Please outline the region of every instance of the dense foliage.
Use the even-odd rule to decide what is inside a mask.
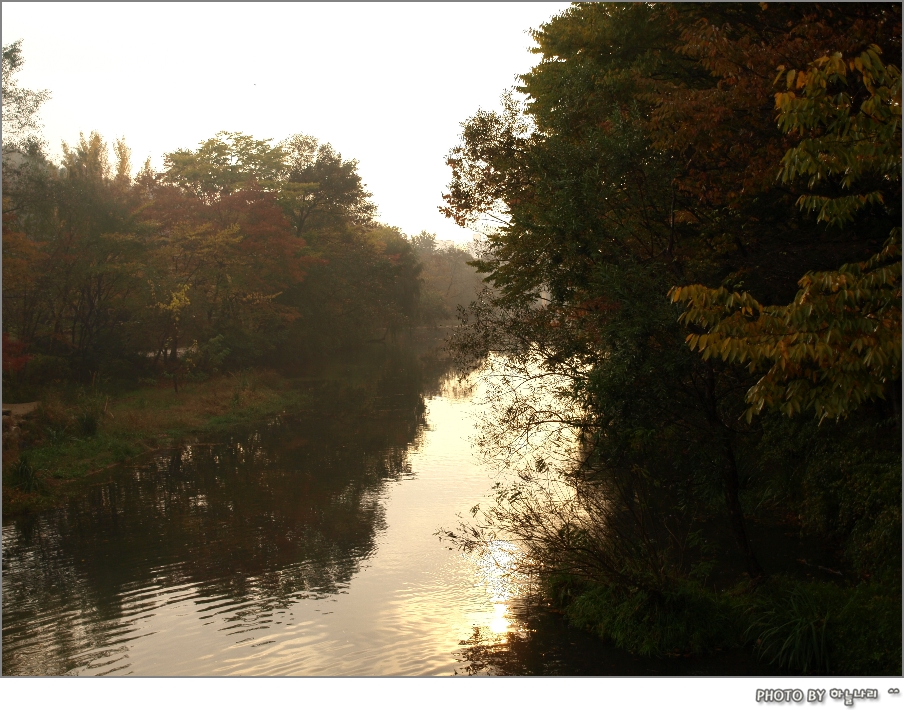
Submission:
[[[120,139],[110,148],[96,132],[64,147],[60,165],[50,160],[40,136],[38,110],[50,94],[19,88],[15,75],[23,62],[20,42],[3,48],[3,291],[5,401],[37,397],[42,386],[101,379],[135,383],[140,378],[169,377],[176,389],[184,379],[257,364],[286,364],[371,340],[383,340],[406,328],[454,316],[456,296],[468,301],[462,280],[476,272],[465,264],[472,255],[454,247],[425,249],[425,244],[375,220],[376,208],[358,173],[357,164],[309,135],[294,135],[279,143],[223,131],[195,148],[167,153],[162,173],[153,171],[149,162],[134,175],[129,147]],[[448,268],[464,272],[448,281]],[[433,262],[448,261],[445,272]]]
[[[901,196],[900,5],[647,4],[577,3],[534,33],[540,60],[498,112],[480,111],[463,126],[462,142],[448,156],[452,174],[443,212],[462,225],[481,225],[489,236],[478,266],[497,290],[470,308],[455,344],[461,358],[473,362],[502,355],[509,370],[491,393],[497,405],[483,448],[518,476],[501,485],[494,509],[465,526],[467,540],[502,533],[521,542],[564,604],[577,597],[576,616],[616,641],[646,652],[723,647],[728,627],[710,627],[727,606],[715,592],[733,583],[736,557],[751,584],[747,593],[787,605],[773,578],[789,561],[768,565],[750,523],[792,523],[800,535],[820,535],[844,582],[839,604],[881,598],[900,608]],[[873,670],[900,672],[900,658],[894,645]],[[653,633],[652,617],[678,625]],[[821,619],[838,609],[806,604]]]

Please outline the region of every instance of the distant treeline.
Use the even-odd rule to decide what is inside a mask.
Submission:
[[[155,172],[148,161],[134,176],[129,149],[122,138],[109,147],[96,132],[63,149],[59,165],[49,159],[38,130],[37,111],[48,94],[19,88],[13,76],[22,63],[20,42],[3,49],[3,322],[5,387],[14,389],[52,380],[81,380],[98,375],[122,378],[161,371],[175,380],[220,369],[294,360],[367,341],[393,338],[402,329],[454,317],[457,305],[467,305],[482,280],[466,263],[474,257],[454,245],[437,245],[434,236],[424,233],[410,240],[396,228],[375,222],[376,208],[357,171],[357,163],[308,135],[295,135],[277,144],[239,133],[220,133],[193,150],[178,150],[165,155],[163,172]]]

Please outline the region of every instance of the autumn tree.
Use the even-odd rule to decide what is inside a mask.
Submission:
[[[843,264],[837,271],[809,272],[799,280],[800,290],[790,305],[763,305],[748,293],[697,286],[675,287],[672,298],[689,304],[682,320],[704,331],[688,335],[688,343],[706,358],[717,356],[730,362],[749,363],[751,371],[768,370],[747,393],[748,419],[768,405],[789,414],[811,409],[819,417],[843,417],[866,400],[889,397],[900,419],[901,296],[900,228],[895,226],[880,252],[861,263]],[[870,212],[900,220],[901,187],[900,69],[883,63],[876,45],[845,61],[841,52],[819,58],[802,70],[781,68],[776,82],[784,81],[788,90],[776,93],[779,126],[801,139],[782,159],[782,183],[805,180],[809,191],[796,200],[802,210],[815,212],[817,221],[840,230],[869,228]]]
[[[242,349],[247,360],[256,348],[259,355],[287,337],[292,346],[282,351],[299,355],[391,333],[416,323],[419,298],[418,267],[408,243],[397,230],[373,223],[375,208],[358,174],[356,161],[347,161],[329,145],[301,133],[277,144],[237,133],[219,133],[194,151],[182,150],[166,156],[166,171],[160,176],[161,196],[166,195],[170,225],[190,218],[197,227],[210,223],[223,234],[233,229],[235,261],[213,260],[229,278],[209,278],[222,305],[204,308],[209,329],[228,303],[233,328],[242,321],[245,345],[239,348],[236,334],[226,338],[233,357]],[[179,303],[192,298],[213,302],[193,287],[194,296],[179,297]],[[221,337],[222,324],[210,331],[209,337]],[[260,342],[249,336],[251,332],[268,333]]]
[[[85,376],[107,363],[127,357],[135,344],[129,322],[141,303],[143,246],[137,238],[128,195],[121,189],[114,189],[116,178],[109,163],[108,147],[95,132],[72,148],[64,144],[62,166],[52,166],[41,154],[32,154],[4,186],[4,202],[10,211],[4,220],[4,247],[11,259],[4,266],[4,312],[17,337],[29,343],[29,347],[43,356],[63,359],[77,376]],[[120,154],[126,148],[119,143]]]
[[[488,250],[478,263],[499,295],[472,309],[458,338],[459,353],[478,357],[493,350],[569,383],[562,407],[580,404],[581,416],[569,420],[588,448],[574,475],[617,481],[618,472],[647,471],[683,512],[666,503],[660,517],[686,516],[718,480],[729,525],[751,578],[763,575],[745,524],[744,491],[759,463],[760,422],[745,420],[745,396],[761,377],[738,361],[736,343],[756,331],[747,321],[793,299],[799,278],[810,270],[813,300],[794,308],[798,328],[811,329],[861,299],[869,322],[849,320],[847,334],[833,336],[853,347],[852,359],[837,359],[836,397],[851,403],[876,394],[872,380],[894,389],[897,376],[895,330],[896,258],[892,244],[876,257],[900,219],[899,181],[885,178],[900,168],[885,158],[901,150],[869,136],[869,121],[854,114],[860,104],[894,107],[894,69],[884,99],[872,101],[860,69],[851,70],[853,93],[786,97],[810,142],[789,133],[791,113],[776,114],[774,81],[780,65],[802,69],[832,46],[849,62],[880,41],[884,57],[900,52],[900,7],[888,5],[674,5],[578,3],[534,33],[538,63],[498,112],[481,111],[463,125],[462,141],[448,156],[452,177],[442,210],[459,223],[486,230]],[[802,369],[766,379],[752,403],[794,399],[800,380],[833,381],[828,362],[801,335]],[[727,358],[700,358],[688,348],[680,309],[666,297],[674,286],[673,295],[706,297],[685,318],[703,328],[691,337],[710,338]],[[786,313],[776,311],[776,318],[764,319],[759,364],[783,363],[779,328]],[[845,204],[863,205],[856,230],[818,219],[818,210]],[[840,181],[851,160],[863,166],[861,193]],[[831,399],[815,387],[799,396],[809,406]],[[859,337],[878,322],[882,333],[867,341]],[[517,427],[539,426],[550,417],[517,421]],[[850,391],[851,375],[864,382],[863,392]],[[871,162],[857,158],[859,149],[878,156]],[[841,157],[812,140],[828,140]],[[893,132],[897,119],[891,114],[883,125]],[[742,303],[731,293],[744,290],[750,300]],[[848,370],[858,357],[860,375]],[[840,279],[830,273],[847,263]],[[748,339],[748,353],[760,346]]]

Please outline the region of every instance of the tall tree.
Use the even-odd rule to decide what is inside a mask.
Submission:
[[[775,181],[784,154],[796,144],[775,119],[773,82],[779,64],[805,66],[828,45],[858,57],[877,37],[887,42],[891,54],[900,47],[900,7],[896,6],[576,4],[535,33],[540,61],[522,80],[523,104],[507,95],[500,113],[480,111],[463,126],[462,143],[448,156],[452,174],[444,211],[458,222],[488,227],[488,252],[479,264],[500,295],[472,311],[458,342],[463,351],[503,350],[571,382],[569,400],[581,403],[583,416],[574,422],[590,448],[584,466],[598,472],[652,466],[680,499],[711,475],[722,481],[727,516],[752,578],[762,573],[748,540],[742,504],[743,471],[755,466],[758,423],[744,421],[744,395],[758,379],[735,359],[697,359],[684,345],[686,333],[676,322],[680,311],[665,302],[669,289],[745,288],[760,303],[788,303],[802,274],[868,259],[879,250],[901,214],[872,207],[858,230],[839,230],[798,209],[802,180]],[[894,265],[879,301],[895,300]],[[877,346],[883,358],[898,347],[890,337]],[[891,383],[896,373],[894,362],[878,376]],[[807,127],[819,135],[831,128],[816,122]],[[641,436],[653,427],[656,438]]]
[[[881,251],[862,263],[842,265],[838,270],[807,273],[799,282],[801,289],[789,305],[762,305],[750,293],[693,286],[672,289],[672,299],[689,303],[682,320],[704,331],[687,336],[689,344],[706,358],[720,356],[727,361],[748,362],[752,371],[765,367],[767,371],[748,392],[748,419],[766,406],[780,407],[788,415],[810,408],[820,417],[842,417],[868,399],[890,397],[900,419],[901,305],[900,227],[895,225]],[[803,70],[781,68],[777,81],[784,79],[788,90],[776,95],[779,125],[787,132],[800,136],[800,142],[785,153],[781,178],[785,184],[805,178],[808,189],[821,191],[802,194],[797,202],[801,209],[816,212],[818,221],[840,230],[869,231],[875,218],[901,223],[901,81],[899,67],[885,66],[875,45],[846,61],[840,52],[819,58]]]
[[[359,225],[369,225],[377,211],[375,205],[370,201],[371,193],[367,192],[357,171],[357,160],[346,161],[328,144],[321,144],[313,137],[298,133],[279,144],[285,155],[284,179],[280,186],[280,200],[299,237],[312,230],[327,227],[335,227],[347,222]]]
[[[19,86],[15,74],[21,70],[25,61],[22,52],[22,39],[2,47],[2,127],[4,162],[8,150],[18,150],[24,152],[33,152],[40,149],[44,140],[40,137],[41,125],[38,114],[40,108],[50,97],[50,92],[46,90],[36,91]]]

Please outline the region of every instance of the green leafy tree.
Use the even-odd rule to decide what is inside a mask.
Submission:
[[[458,222],[486,230],[488,247],[478,266],[499,292],[472,308],[456,341],[461,355],[479,360],[489,352],[505,353],[511,360],[536,367],[557,386],[563,412],[578,404],[584,414],[570,418],[587,454],[565,473],[608,481],[631,481],[631,471],[648,471],[672,499],[660,513],[688,521],[709,505],[714,482],[721,488],[726,516],[751,578],[763,576],[746,531],[744,494],[759,466],[760,422],[743,418],[751,403],[744,399],[760,378],[735,356],[701,359],[687,349],[678,306],[666,294],[706,294],[706,324],[691,335],[709,338],[708,327],[724,318],[725,337],[748,337],[747,320],[756,320],[731,293],[743,291],[765,309],[792,300],[802,274],[814,274],[808,299],[841,288],[841,297],[801,306],[794,318],[819,318],[842,311],[844,298],[863,299],[865,321],[849,320],[851,345],[863,348],[859,376],[866,388],[859,394],[844,389],[844,360],[837,360],[839,392],[852,405],[868,396],[871,378],[894,390],[900,347],[895,341],[896,247],[890,243],[873,259],[900,220],[898,183],[863,163],[861,197],[878,190],[890,196],[885,205],[867,196],[855,230],[817,219],[820,210],[844,203],[809,202],[817,211],[800,210],[799,198],[815,194],[799,171],[782,184],[774,178],[795,159],[803,170],[804,153],[787,153],[800,143],[775,119],[774,76],[779,64],[804,66],[830,46],[858,58],[879,40],[893,56],[900,46],[899,6],[590,4],[579,2],[534,33],[539,61],[522,79],[523,103],[507,95],[499,112],[481,111],[463,125],[462,142],[448,156],[452,177],[442,210]],[[829,142],[811,149],[820,158],[836,149],[837,138],[868,127],[852,110],[850,127],[812,122],[807,130]],[[777,319],[762,319],[764,367],[782,359],[767,347],[777,339]],[[876,165],[901,149],[851,136],[850,150],[877,151]],[[757,396],[776,402],[800,384],[780,376]],[[847,198],[840,171],[826,178],[821,197]],[[807,360],[803,377],[832,381],[818,360]],[[853,343],[881,319],[875,340]],[[510,420],[528,431],[545,417]],[[858,78],[855,105],[870,98]],[[841,281],[828,275],[848,263]],[[734,304],[719,302],[720,287]]]
[[[375,215],[376,209],[357,172],[357,160],[346,161],[328,144],[321,144],[313,137],[297,133],[280,144],[285,156],[284,179],[280,185],[280,201],[298,236],[327,227],[335,228],[347,222],[357,225],[369,225]]]
[[[20,87],[15,75],[22,67],[25,61],[22,52],[22,39],[2,47],[2,127],[4,162],[8,150],[19,150],[25,152],[33,152],[40,149],[44,140],[40,137],[41,125],[38,113],[41,106],[51,97],[48,90],[37,91]]]
[[[865,262],[846,264],[833,271],[807,273],[799,282],[801,288],[791,304],[779,306],[762,305],[750,293],[693,286],[672,289],[672,300],[688,304],[681,320],[703,330],[688,336],[689,345],[707,359],[716,355],[730,362],[748,363],[751,371],[767,370],[747,394],[747,420],[767,407],[777,407],[787,414],[812,409],[819,418],[844,416],[868,399],[891,397],[895,404],[900,386],[901,340],[901,269],[900,228],[894,228],[882,250]],[[789,90],[777,94],[778,123],[785,132],[800,136],[800,142],[786,153],[782,161],[781,182],[805,180],[809,191],[796,201],[802,210],[816,212],[818,221],[839,229],[855,229],[875,209],[901,214],[901,81],[899,68],[882,64],[879,47],[873,46],[846,62],[840,53],[819,58],[802,71],[780,69],[778,80],[784,80]]]
[[[275,185],[284,171],[284,154],[281,148],[272,146],[268,140],[258,140],[242,133],[221,132],[204,142],[194,151],[183,149],[167,154],[164,161],[166,170],[162,176],[165,181],[187,190],[206,202],[231,194],[253,182],[269,187]]]

